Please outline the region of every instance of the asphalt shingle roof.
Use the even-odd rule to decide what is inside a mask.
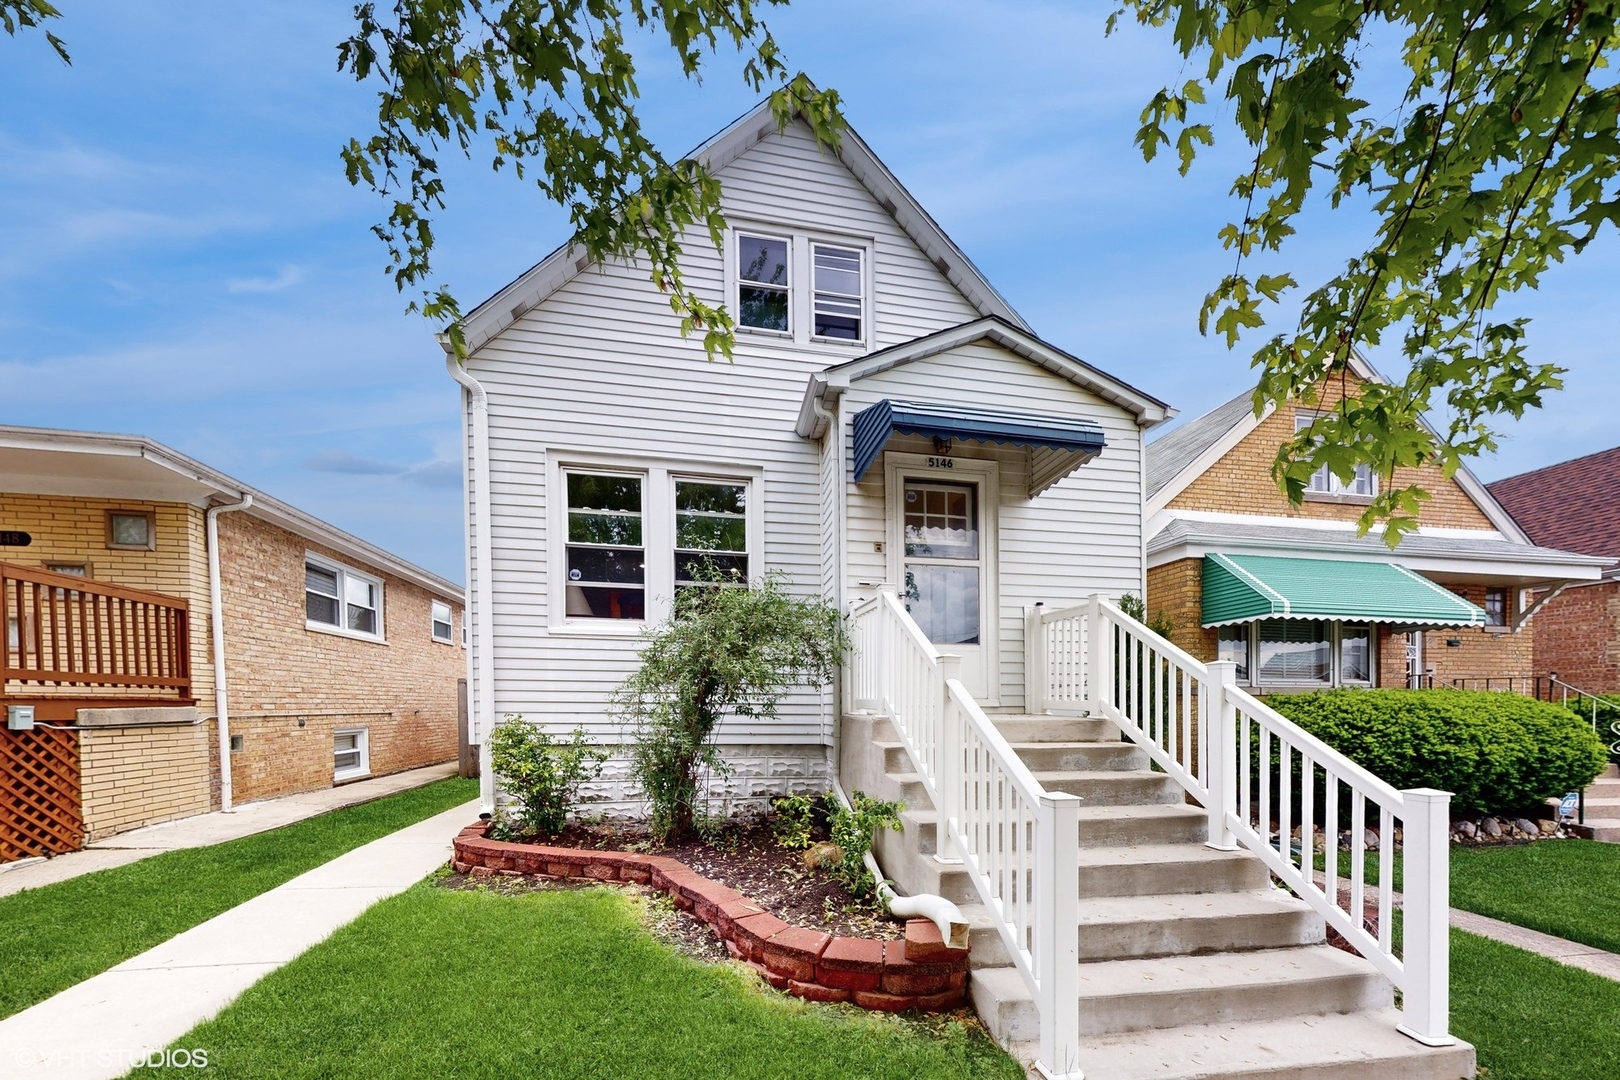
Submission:
[[[1358,536],[1354,530],[1280,526],[1177,518],[1171,521],[1149,541],[1148,549],[1151,554],[1190,540],[1208,544],[1258,545],[1293,551],[1305,557],[1315,552],[1366,553],[1397,561],[1404,557],[1429,556],[1459,558],[1473,557],[1537,563],[1590,564],[1588,560],[1564,550],[1555,550],[1487,536],[1477,538],[1448,535],[1407,535],[1392,553],[1380,535]]]
[[[1617,447],[1487,484],[1490,491],[1535,543],[1593,555],[1620,557],[1620,447]]]
[[[1235,398],[1165,434],[1148,445],[1146,466],[1148,497],[1153,497],[1182,471],[1244,419],[1253,416],[1253,390],[1246,390]]]

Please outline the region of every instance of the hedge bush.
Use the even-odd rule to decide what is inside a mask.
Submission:
[[[1348,689],[1269,697],[1267,704],[1398,789],[1426,787],[1453,792],[1455,807],[1471,812],[1496,814],[1526,809],[1543,800],[1584,788],[1606,766],[1606,746],[1593,734],[1588,724],[1563,707],[1510,693],[1454,690],[1376,690]]]

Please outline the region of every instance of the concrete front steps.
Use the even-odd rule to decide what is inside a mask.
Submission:
[[[1391,986],[1365,959],[1324,945],[1324,923],[1307,905],[1273,885],[1263,863],[1247,852],[1219,852],[1205,846],[1207,818],[1167,775],[1149,770],[1147,757],[1107,721],[1045,716],[991,717],[1043,786],[1080,797],[1081,1064],[1090,1080],[1144,1077],[1294,1077],[1327,1080],[1348,1077],[1454,1080],[1475,1075],[1473,1047],[1426,1048],[1398,1033]],[[970,993],[982,1020],[1000,1042],[1022,1058],[1033,1059],[1039,1036],[1039,1012],[965,872],[935,857],[941,846],[936,813],[889,721],[855,714],[846,718],[840,760],[844,788],[906,803],[903,833],[879,835],[876,855],[903,893],[934,892],[956,901],[971,922],[973,947]]]
[[[1574,828],[1577,833],[1589,839],[1612,843],[1620,843],[1620,766],[1611,763],[1585,792],[1585,823]]]

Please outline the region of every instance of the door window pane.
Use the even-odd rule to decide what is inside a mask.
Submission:
[[[1340,627],[1340,681],[1344,683],[1366,683],[1371,681],[1371,628],[1366,625],[1345,624]]]
[[[1503,587],[1488,587],[1485,591],[1484,602],[1483,606],[1486,614],[1485,622],[1487,626],[1502,627],[1508,625],[1508,596],[1507,589]]]
[[[566,473],[568,522],[566,614],[571,617],[641,620],[645,616],[645,552],[643,548],[643,479],[638,475]]]
[[[1250,627],[1247,623],[1219,628],[1218,660],[1236,663],[1236,679],[1243,683],[1249,682],[1249,657]]]
[[[977,559],[979,540],[976,524],[975,488],[969,485],[906,483],[903,512],[904,518],[905,552],[906,556]]]
[[[1313,681],[1327,683],[1331,677],[1331,624],[1324,621],[1302,620],[1267,620],[1259,623],[1259,681],[1263,683],[1278,681]]]
[[[977,566],[958,566],[923,564],[908,564],[905,569],[904,598],[908,610],[928,640],[936,644],[978,644],[980,635],[979,570]]]

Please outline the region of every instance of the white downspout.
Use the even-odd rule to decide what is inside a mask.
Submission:
[[[474,495],[468,508],[468,529],[474,534],[473,565],[468,568],[468,610],[472,616],[472,639],[477,675],[473,688],[472,730],[479,747],[481,813],[495,813],[495,788],[488,737],[494,726],[494,667],[490,578],[492,565],[492,544],[490,528],[488,396],[484,387],[465,370],[452,349],[446,348],[446,367],[449,374],[465,390],[472,433],[472,459],[468,464],[468,479]]]
[[[210,615],[214,676],[215,711],[217,715],[222,812],[233,812],[233,784],[231,760],[229,715],[220,562],[217,519],[219,514],[248,509],[253,503],[251,494],[243,493],[240,502],[210,507],[205,514],[210,596]]]
[[[813,415],[828,425],[823,444],[823,457],[827,456],[829,441],[836,463],[833,473],[836,494],[833,503],[835,541],[834,566],[834,593],[832,601],[837,611],[843,613],[845,543],[844,528],[844,490],[842,460],[842,432],[838,416],[823,405],[818,394],[812,401]],[[842,690],[843,678],[842,671],[834,682],[832,695],[833,707],[829,769],[829,783],[842,799],[840,767],[842,716]]]

